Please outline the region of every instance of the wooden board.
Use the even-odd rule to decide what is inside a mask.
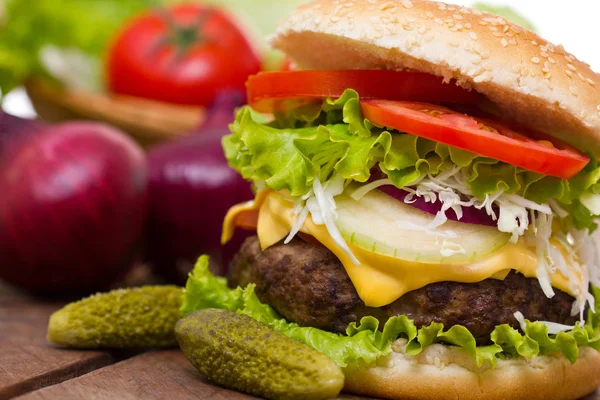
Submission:
[[[72,400],[85,398],[99,400],[119,399],[128,400],[140,399],[149,400],[181,400],[193,398],[203,400],[239,400],[258,399],[255,397],[217,387],[212,385],[193,368],[181,352],[174,350],[172,351],[157,351],[143,354],[72,380],[18,398],[21,400],[47,400],[51,399]],[[344,395],[339,400],[366,400],[366,398]]]
[[[67,400],[83,399],[106,400],[114,399],[133,400],[137,399],[152,400],[168,399],[173,400],[197,399],[204,400],[241,400],[258,399],[251,396],[214,386],[205,378],[193,369],[181,352],[174,350],[172,351],[158,351],[147,353],[101,369],[81,377],[22,396],[17,400],[52,400],[56,399]],[[363,397],[343,395],[339,400],[367,400]],[[586,400],[600,400],[599,396],[589,396]]]
[[[70,351],[53,348],[46,343],[45,337],[47,321],[51,313],[60,307],[61,303],[50,303],[33,300],[20,296],[16,296],[13,291],[0,286],[0,345],[0,400],[6,399],[47,386],[56,384],[110,364],[119,359],[108,352],[80,351]]]
[[[69,400],[73,399],[110,400],[114,399],[133,400],[178,399],[242,400],[257,399],[254,397],[215,386],[193,369],[180,351],[152,351],[127,358],[130,354],[90,351],[73,351],[56,348],[46,343],[45,336],[47,322],[51,313],[62,306],[62,302],[51,302],[33,299],[0,285],[0,400],[8,399],[21,395],[18,400]],[[367,400],[361,397],[342,395],[339,400]],[[600,392],[585,399],[586,400],[600,400]]]

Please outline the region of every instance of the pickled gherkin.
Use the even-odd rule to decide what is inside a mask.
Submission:
[[[181,316],[180,311],[182,300],[182,288],[174,286],[147,286],[142,288],[121,289],[102,294],[98,294],[70,304],[53,314],[50,318],[47,335],[48,341],[65,347],[92,349],[124,349],[176,347],[177,343],[174,333],[175,325]]]
[[[177,323],[176,336],[182,350],[195,368],[219,385],[269,399],[314,399],[312,400],[335,398],[344,386],[344,374],[331,358],[301,343],[290,338],[247,316],[224,310],[206,309],[194,312]]]

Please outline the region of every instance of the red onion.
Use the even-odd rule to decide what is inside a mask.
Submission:
[[[474,207],[462,207],[463,214],[461,219],[459,220],[454,210],[450,209],[445,212],[445,214],[448,219],[465,223],[489,226],[496,226],[498,223],[491,218],[484,209],[478,209]],[[415,202],[406,203],[406,204],[433,215],[437,214],[442,209],[442,202],[438,200],[435,202],[426,202],[424,198],[416,195],[411,199]],[[400,201],[404,202],[405,199],[410,193],[391,185],[386,185],[378,188],[379,190]],[[499,211],[495,210],[497,216]]]
[[[76,122],[42,128],[30,136],[25,129],[22,135],[0,134],[0,141],[0,223],[0,277],[19,287],[44,294],[55,293],[81,293],[104,289],[128,271],[135,260],[142,237],[147,208],[147,172],[144,153],[132,140],[117,130],[101,124]]]
[[[231,206],[253,198],[250,183],[244,180],[237,172],[230,168],[224,156],[221,141],[223,135],[230,133],[227,127],[234,117],[234,109],[245,100],[241,97],[229,93],[220,98],[209,114],[209,118],[197,133],[174,142],[162,144],[151,150],[149,154],[151,199],[148,238],[147,260],[158,274],[168,281],[180,284],[184,284],[187,276],[198,256],[205,253],[210,254],[214,272],[224,273],[234,253],[238,251],[242,240],[249,234],[237,231],[235,239],[226,246],[221,246],[220,239],[224,217]]]

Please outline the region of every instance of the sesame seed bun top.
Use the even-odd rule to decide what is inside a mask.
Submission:
[[[491,100],[498,114],[517,121],[532,128],[546,132],[600,158],[600,77],[586,64],[565,51],[563,47],[548,42],[532,32],[502,18],[473,9],[427,0],[315,0],[300,7],[282,22],[271,40],[272,45],[288,54],[300,69],[406,69],[426,72],[449,79],[454,78],[462,86],[481,92]]]

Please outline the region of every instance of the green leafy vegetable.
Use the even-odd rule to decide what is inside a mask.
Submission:
[[[584,193],[600,193],[600,168],[596,161],[592,161],[577,175],[568,181],[535,173],[492,159],[478,156],[472,153],[412,135],[405,134],[375,126],[362,116],[358,101],[358,93],[348,89],[338,100],[326,99],[320,107],[311,106],[296,110],[266,125],[254,120],[248,107],[241,109],[231,127],[232,134],[223,139],[225,153],[230,165],[250,181],[264,181],[267,187],[277,190],[289,190],[293,196],[302,196],[310,190],[316,176],[324,183],[335,171],[346,179],[364,182],[369,179],[373,167],[378,165],[396,187],[402,188],[414,182],[423,174],[437,175],[456,166],[462,167],[468,176],[468,184],[474,196],[483,200],[487,194],[495,194],[500,190],[512,194],[517,194],[540,204],[555,198],[570,214],[577,229],[593,229],[595,225],[591,213],[576,200]]]
[[[476,346],[475,338],[464,326],[454,326],[445,331],[442,324],[434,323],[429,326],[418,329],[412,320],[404,316],[391,317],[381,330],[377,319],[370,317],[363,318],[359,324],[350,324],[346,336],[309,327],[301,327],[282,318],[268,305],[261,303],[254,291],[254,285],[243,288],[230,289],[224,278],[216,277],[208,270],[208,256],[201,256],[187,282],[182,307],[182,315],[185,316],[196,310],[211,308],[224,309],[244,314],[264,324],[329,356],[341,367],[360,361],[370,364],[392,352],[392,342],[401,337],[408,339],[407,354],[416,355],[433,343],[444,343],[461,347],[481,366],[487,363],[493,367],[499,357],[534,357],[541,354],[558,353],[565,355],[571,362],[576,362],[581,346],[592,347],[600,351],[600,335],[598,329],[599,316],[590,312],[586,327],[577,327],[570,332],[562,332],[557,335],[549,335],[547,327],[543,323],[526,321],[525,335],[507,325],[497,326],[490,336],[494,344],[487,346]],[[596,304],[600,304],[600,290],[594,289]]]
[[[102,86],[102,61],[112,38],[125,21],[144,9],[159,4],[159,0],[37,0],[33,3],[29,0],[5,0],[5,12],[0,23],[0,88],[3,94],[22,84],[25,79],[31,76],[49,77],[49,73],[41,59],[43,49],[54,51],[53,58],[64,56],[61,51],[70,52],[89,60],[85,68],[93,71],[84,71],[73,64],[69,73],[75,71],[85,74],[85,78],[95,78],[96,82],[86,83],[91,87],[98,88]]]

